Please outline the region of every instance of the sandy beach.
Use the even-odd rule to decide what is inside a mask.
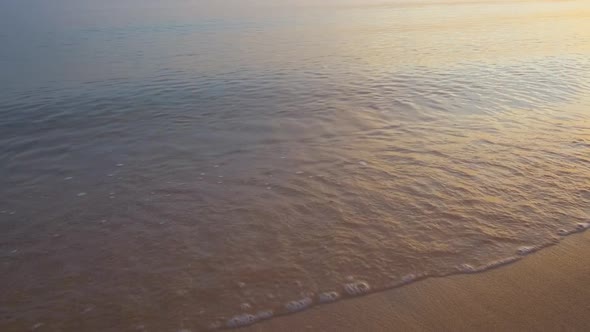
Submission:
[[[590,288],[590,268],[588,252],[590,252],[590,233],[586,232],[566,239],[556,245],[531,255],[513,264],[478,274],[462,275],[429,279],[403,287],[313,308],[302,313],[278,318],[243,329],[243,331],[459,331],[587,331],[589,327],[587,318],[590,314]]]

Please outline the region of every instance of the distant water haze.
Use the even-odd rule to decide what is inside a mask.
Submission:
[[[6,0],[0,3],[0,304],[0,331],[156,331],[203,330],[243,325],[339,299],[400,286],[425,277],[481,271],[516,260],[590,226],[590,6],[587,1],[258,1],[254,0],[92,1]]]

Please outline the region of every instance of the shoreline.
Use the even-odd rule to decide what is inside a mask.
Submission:
[[[411,283],[407,285],[325,305],[317,306],[296,314],[277,317],[237,330],[257,332],[278,331],[459,331],[483,331],[516,330],[524,331],[557,330],[578,331],[587,330],[590,322],[590,296],[590,279],[590,231],[565,237],[557,244],[523,257],[516,262],[478,273],[449,275],[444,277],[433,277]]]

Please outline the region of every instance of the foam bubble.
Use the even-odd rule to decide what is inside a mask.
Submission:
[[[249,314],[246,313],[244,314],[237,315],[231,318],[226,322],[226,326],[232,328],[245,326],[250,325],[254,323],[258,320],[256,316]]]
[[[401,280],[403,284],[407,284],[416,281],[420,276],[413,273],[411,273],[402,277]]]
[[[35,330],[39,328],[45,324],[43,323],[38,323],[34,324],[31,328],[33,330]]]
[[[311,306],[311,305],[313,301],[311,297],[305,297],[305,298],[298,300],[291,301],[286,304],[285,307],[289,312],[295,312],[303,310]]]
[[[488,263],[477,267],[469,264],[463,264],[456,266],[457,271],[464,273],[476,273],[481,272],[499,267],[505,265],[512,263],[521,259],[521,256],[512,256],[492,261]],[[518,252],[520,253],[520,250],[523,249],[524,254],[536,251],[540,249],[540,247],[521,247]]]
[[[577,223],[574,229],[567,229],[563,228],[558,230],[557,233],[558,235],[562,236],[566,236],[574,233],[581,232],[582,232],[590,228],[590,223]]]
[[[328,292],[320,293],[318,298],[320,303],[328,303],[333,302],[339,299],[340,298],[340,294],[338,292],[334,291],[330,291]]]
[[[273,310],[263,310],[258,312],[257,311],[256,317],[260,320],[273,318],[274,314]]]
[[[460,265],[456,267],[459,272],[464,273],[475,273],[479,271],[473,266],[469,264],[460,264]]]
[[[491,262],[482,266],[482,270],[486,270],[491,269],[505,265],[512,263],[520,259],[520,257],[516,256],[511,256],[506,258],[505,258],[494,261]]]
[[[522,256],[527,255],[534,252],[539,250],[540,249],[539,247],[531,246],[524,246],[517,249],[517,254]]]
[[[369,292],[370,290],[370,286],[367,282],[363,281],[355,281],[357,282],[348,283],[344,285],[344,289],[346,293],[352,296],[355,296],[365,294]]]

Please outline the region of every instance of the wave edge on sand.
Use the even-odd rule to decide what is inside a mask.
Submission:
[[[482,273],[514,263],[545,248],[559,244],[564,237],[584,232],[590,228],[590,222],[581,222],[570,228],[562,228],[556,231],[557,236],[545,243],[532,246],[521,246],[516,250],[515,255],[491,261],[485,264],[476,266],[468,264],[461,264],[455,267],[455,272],[443,274],[413,273],[405,275],[397,282],[388,286],[373,289],[365,280],[356,280],[343,285],[343,292],[328,291],[317,294],[311,294],[301,299],[290,301],[283,306],[287,309],[283,311],[270,309],[261,311],[257,313],[240,313],[224,321],[214,321],[209,326],[209,330],[216,330],[242,328],[267,320],[301,312],[319,305],[330,304],[342,300],[350,299],[403,287],[429,278],[442,278],[454,275]]]

